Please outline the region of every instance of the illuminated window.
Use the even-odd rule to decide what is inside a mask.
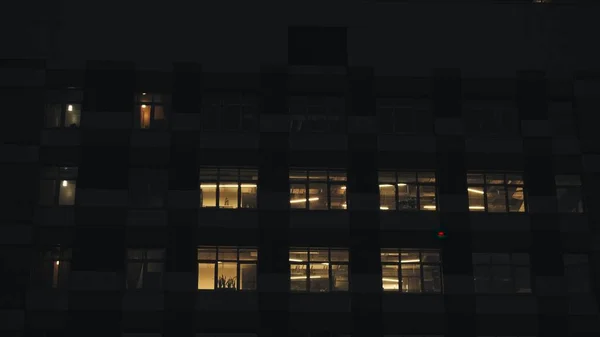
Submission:
[[[436,199],[436,182],[435,173],[431,172],[405,172],[381,171],[379,175],[380,210],[402,210],[400,211],[410,210],[435,211],[437,207]]]
[[[54,247],[42,251],[41,256],[40,263],[32,281],[34,282],[34,286],[44,288],[64,289],[68,288],[68,283],[71,267],[71,249],[60,247]]]
[[[50,103],[46,104],[45,111],[45,128],[59,128],[64,127],[75,128],[80,126],[81,113],[82,105],[81,106],[82,98],[81,91],[76,89],[70,89],[53,92],[48,92],[48,100]]]
[[[214,207],[231,209],[244,208],[252,209],[257,207],[257,192],[258,172],[256,169],[242,168],[217,168],[205,167],[200,169],[200,207]]]
[[[127,267],[126,289],[130,290],[137,289],[162,289],[163,283],[164,270],[165,250],[163,249],[128,249],[127,254],[126,269]]]
[[[529,254],[519,253],[512,254],[492,253],[473,253],[473,271],[474,275],[475,291],[479,293],[531,293]]]
[[[383,133],[406,134],[412,134],[420,132],[426,132],[432,130],[432,121],[429,107],[427,103],[410,100],[406,100],[395,98],[377,98],[376,105],[379,127],[379,131]]]
[[[345,172],[338,170],[312,170],[292,169],[289,176],[290,182],[290,207],[293,209],[300,209],[321,210],[336,209],[343,210],[347,209],[346,190],[346,184],[347,178]]]
[[[145,93],[136,94],[136,106],[135,115],[136,125],[138,128],[145,129],[166,128],[166,120],[165,106],[164,102],[165,98],[162,94],[149,93]]]
[[[291,96],[287,98],[288,112],[290,116],[290,131],[293,132],[321,133],[325,132],[329,133],[346,132],[344,113],[345,105],[345,101],[343,97],[320,96]]]
[[[442,293],[442,274],[441,259],[439,250],[390,249],[381,249],[382,277],[382,285],[384,291],[400,291],[406,293]]]
[[[42,169],[40,187],[39,204],[45,206],[52,206],[56,205],[67,206],[72,206],[75,202],[76,182],[78,171],[77,167],[50,167]]]
[[[590,269],[587,255],[583,254],[567,254],[563,256],[564,265],[565,269],[564,274],[566,280],[567,290],[570,293],[588,293],[591,291],[590,278]]]
[[[469,201],[469,210],[473,212],[526,212],[526,204],[523,181],[522,175],[517,173],[469,173],[467,176],[467,189]]]
[[[166,170],[150,169],[132,169],[130,173],[129,185],[129,190],[130,206],[138,208],[160,208],[164,206],[168,189],[168,173]]]
[[[324,292],[335,291],[349,291],[349,254],[347,249],[327,248],[291,248],[289,253],[290,273],[290,283],[292,291]]]
[[[256,248],[244,247],[199,247],[197,251],[198,267],[198,290],[213,290],[217,289],[226,290],[257,290],[257,268],[258,252]]]
[[[558,205],[558,212],[581,213],[583,212],[583,207],[581,185],[581,180],[579,175],[559,175],[555,177]]]
[[[253,131],[257,130],[258,124],[258,115],[256,109],[256,97],[252,95],[239,93],[224,93],[208,92],[203,95],[202,106],[202,129],[206,131]]]

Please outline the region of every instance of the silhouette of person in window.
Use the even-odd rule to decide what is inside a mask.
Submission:
[[[224,204],[225,206],[229,206],[229,200],[226,196]]]

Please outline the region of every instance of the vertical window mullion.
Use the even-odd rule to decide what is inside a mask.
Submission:
[[[423,271],[424,263],[422,257],[423,256],[422,251],[419,251],[419,260],[420,278],[420,287],[421,293],[424,293],[424,275]]]
[[[487,185],[486,181],[487,175],[485,174],[483,174],[483,184],[482,189],[484,193],[483,195],[484,197],[484,211],[487,212],[488,212],[488,208],[487,191]]]
[[[215,290],[218,289],[218,271],[219,253],[219,247],[217,246],[215,250],[216,252],[216,254],[214,264],[214,275],[215,273],[213,284],[214,282],[214,288]]]
[[[236,248],[236,286],[236,290],[240,291],[240,268],[241,270],[239,254],[240,249],[238,248]],[[239,203],[238,204],[239,206]]]
[[[305,209],[310,210],[310,200],[309,202],[310,194],[310,189],[309,191],[310,184],[307,176],[305,183]]]
[[[326,182],[327,204],[327,210],[330,210],[331,208],[331,204],[330,200],[331,198],[330,193],[331,185],[329,177],[329,170],[327,170],[326,177]]]
[[[503,189],[504,187],[505,197],[505,212],[510,212],[509,198],[508,194],[509,192],[509,188],[508,190],[509,185],[508,184],[504,184]]]
[[[307,273],[306,282],[307,282],[306,285],[307,292],[310,292],[310,278],[311,274],[310,270],[311,266],[310,252],[310,248],[308,248],[307,251],[307,268],[306,275]]]
[[[395,184],[394,182],[395,190],[395,204],[394,208],[397,212],[399,209],[399,194],[398,183],[399,185],[398,176],[398,172],[396,171],[394,171],[394,175],[395,179],[394,178]]]
[[[421,210],[420,206],[421,202],[420,201],[421,189],[421,185],[419,182],[418,177],[418,173],[415,173],[416,178],[415,182],[417,190],[417,211],[419,211]]]
[[[220,172],[221,174],[220,170],[222,170],[218,168],[217,170],[216,185],[216,194],[215,192],[216,200],[216,204],[215,202],[216,208],[220,208],[219,201],[220,203]],[[217,261],[218,259],[218,251],[217,253]]]
[[[332,249],[328,248],[328,261],[327,259],[328,267],[329,286],[329,291],[332,292],[333,290],[332,266],[331,255],[331,250]]]
[[[238,184],[237,189],[237,207],[238,209],[241,208],[241,186],[242,182],[241,180],[240,169],[236,169],[237,173],[237,180]],[[239,248],[238,250],[238,263],[239,261]]]

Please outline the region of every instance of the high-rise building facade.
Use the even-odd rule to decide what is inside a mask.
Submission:
[[[596,189],[600,188],[600,134],[596,131],[600,77],[592,71],[598,59],[579,29],[600,24],[589,20],[597,7],[564,2],[478,3],[396,3],[373,1],[271,4],[278,18],[242,2],[205,4],[194,14],[162,4],[142,4],[116,11],[107,3],[85,9],[68,1],[45,6],[48,16],[27,32],[31,45],[10,38],[0,66],[0,94],[5,107],[0,136],[0,166],[4,176],[0,217],[0,259],[4,286],[0,291],[0,334],[8,336],[299,336],[472,336],[600,336],[600,264]],[[219,12],[235,6],[231,16]]]

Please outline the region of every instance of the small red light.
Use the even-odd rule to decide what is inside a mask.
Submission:
[[[437,233],[438,237],[445,237],[445,233],[442,231],[440,231]]]

